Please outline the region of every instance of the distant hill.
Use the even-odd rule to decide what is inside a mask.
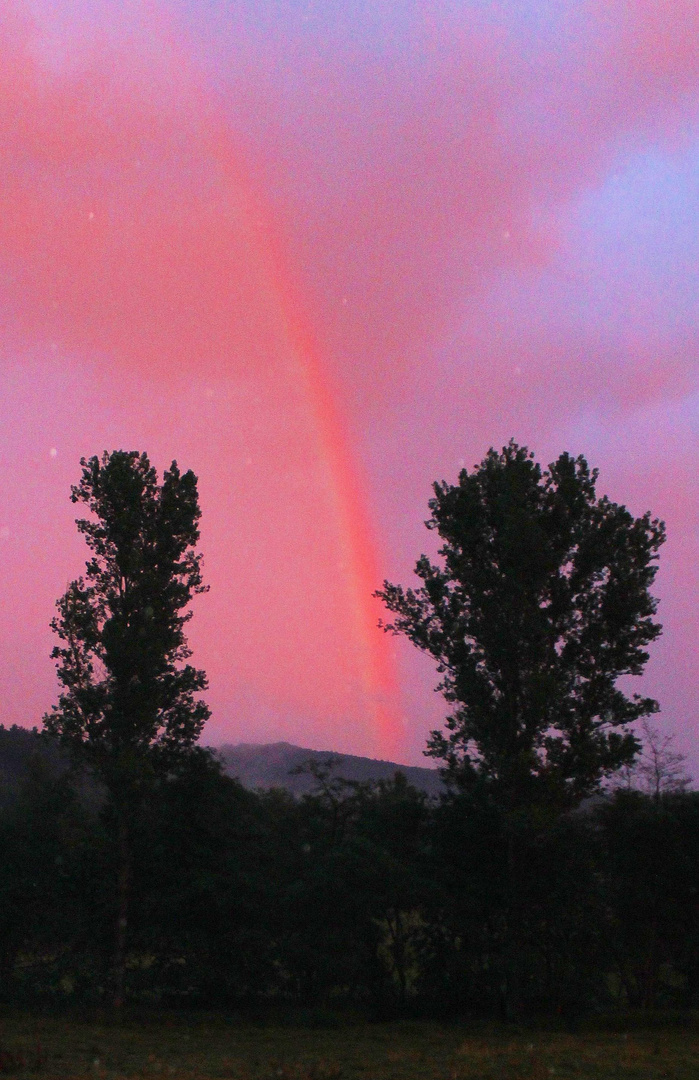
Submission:
[[[45,742],[36,729],[29,730],[15,725],[8,728],[0,724],[0,805],[14,800],[21,785],[28,775],[33,763],[40,760],[48,775],[57,776],[65,772],[68,767],[68,762],[55,745]]]
[[[269,744],[249,744],[227,745],[212,749],[228,775],[235,777],[248,789],[279,787],[285,788],[296,796],[313,791],[316,782],[310,773],[293,774],[293,770],[311,761],[322,764],[332,760],[334,776],[361,782],[392,779],[397,771],[402,772],[411,785],[431,796],[438,796],[445,790],[439,774],[435,769],[402,765],[392,762],[333,752],[312,750],[283,742]],[[14,800],[34,761],[40,760],[48,774],[57,778],[69,768],[68,759],[55,744],[44,740],[36,729],[29,730],[15,726],[7,728],[0,724],[0,806]],[[94,784],[84,777],[81,786],[91,802],[95,799]]]
[[[402,772],[410,784],[432,796],[439,796],[445,789],[437,770],[422,767],[402,765],[392,762],[333,752],[307,749],[284,742],[268,744],[249,744],[225,745],[215,749],[227,775],[237,778],[247,789],[283,787],[297,796],[312,791],[315,785],[314,777],[308,773],[294,774],[293,770],[311,761],[319,763],[333,762],[333,775],[349,780],[361,782],[392,779],[397,771]]]
[[[37,728],[28,729],[13,725],[9,727],[0,724],[0,808],[14,804],[33,771],[47,780],[55,781],[66,774],[71,767],[69,756],[53,741],[44,738]],[[84,771],[75,771],[72,778],[87,806],[96,809],[103,803],[103,796],[99,784]]]

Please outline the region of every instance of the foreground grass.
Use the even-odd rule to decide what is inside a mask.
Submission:
[[[549,1080],[554,1077],[582,1080],[668,1080],[697,1080],[699,1076],[699,1027],[620,1033],[593,1031],[575,1035],[530,1030],[516,1034],[503,1030],[473,1032],[466,1025],[446,1027],[427,1022],[355,1023],[334,1029],[284,1025],[259,1026],[233,1019],[168,1015],[114,1024],[7,1011],[0,1014],[0,1074],[2,1080],[38,1078],[45,1080],[153,1080],[166,1077],[172,1080],[414,1080]]]

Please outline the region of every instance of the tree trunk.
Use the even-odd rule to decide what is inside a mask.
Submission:
[[[515,838],[512,831],[512,826],[509,821],[506,825],[507,830],[506,845],[505,921],[505,930],[503,940],[503,958],[501,978],[498,990],[499,1009],[502,1022],[509,1023],[513,1021],[517,1007],[515,970],[518,951],[521,945],[519,899],[517,892],[515,850]]]
[[[389,913],[387,920],[392,941],[392,955],[394,970],[397,976],[399,985],[399,1000],[402,1007],[407,1004],[406,942],[406,936],[402,923],[401,914],[398,909],[394,909],[394,916],[393,921]]]
[[[119,807],[117,819],[117,911],[113,965],[113,991],[112,1004],[115,1011],[120,1012],[123,1006],[125,973],[131,867],[129,835],[125,808]]]

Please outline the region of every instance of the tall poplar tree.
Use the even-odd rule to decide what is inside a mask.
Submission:
[[[105,786],[115,830],[117,862],[115,943],[113,965],[113,1003],[118,1008],[123,1004],[131,864],[130,825],[142,799],[158,777],[171,772],[194,745],[210,712],[199,695],[207,686],[206,674],[187,662],[191,654],[183,629],[193,613],[187,608],[193,596],[206,591],[201,574],[201,555],[194,551],[199,538],[197,478],[190,470],[182,475],[174,461],[161,483],[145,452],[105,451],[101,458],[81,459],[82,478],[71,490],[71,501],[85,505],[92,516],[75,522],[91,551],[83,576],[72,582],[57,603],[58,613],[51,624],[61,643],[52,652],[62,690],[57,704],[44,718],[45,731],[58,738],[76,761],[89,767]]]

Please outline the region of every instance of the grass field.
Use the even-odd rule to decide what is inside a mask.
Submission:
[[[591,1031],[574,1035],[540,1030],[510,1031],[420,1022],[360,1023],[321,1027],[285,1024],[260,1025],[222,1017],[162,1015],[115,1024],[7,1011],[0,1013],[0,1077],[26,1080],[30,1078],[112,1080],[119,1078],[170,1078],[174,1080],[375,1080],[548,1080],[552,1077],[598,1080],[621,1077],[630,1080],[699,1080],[699,1026],[620,1032]]]

